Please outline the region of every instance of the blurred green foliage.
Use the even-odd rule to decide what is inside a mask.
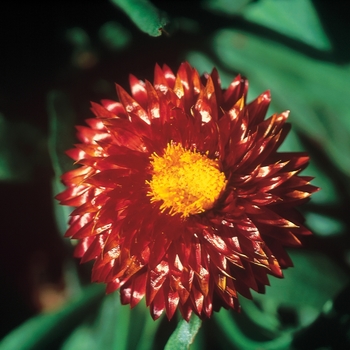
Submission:
[[[164,318],[153,322],[143,302],[133,310],[120,305],[118,292],[104,298],[101,286],[92,286],[75,293],[77,298],[55,313],[36,316],[11,333],[0,342],[0,350],[57,348],[62,350],[123,349],[188,349],[209,349],[215,347],[225,349],[318,349],[310,339],[316,338],[326,321],[325,306],[344,304],[343,313],[337,308],[333,310],[331,321],[342,325],[341,332],[347,335],[350,329],[349,322],[338,321],[350,317],[350,300],[340,292],[349,284],[349,233],[348,202],[350,195],[350,105],[349,92],[350,68],[348,61],[340,64],[335,56],[334,40],[327,35],[322,18],[311,0],[239,0],[235,1],[211,0],[195,1],[196,11],[186,11],[187,1],[182,4],[185,14],[172,13],[172,2],[137,0],[112,0],[117,14],[119,8],[143,32],[155,37],[174,31],[173,36],[154,38],[146,43],[153,49],[137,51],[140,42],[134,41],[135,31],[130,22],[106,21],[97,31],[97,37],[92,36],[79,26],[66,31],[68,41],[72,47],[72,70],[77,80],[96,64],[97,60],[107,58],[106,50],[122,57],[126,66],[130,58],[141,67],[149,55],[155,55],[161,64],[169,49],[174,61],[187,60],[202,73],[210,71],[214,66],[218,68],[223,85],[227,86],[236,73],[240,73],[248,77],[250,85],[249,98],[253,99],[268,88],[272,92],[270,114],[291,108],[290,121],[294,127],[280,150],[287,151],[308,151],[311,156],[311,163],[304,173],[316,177],[313,183],[323,188],[303,210],[309,227],[314,231],[319,244],[337,252],[334,256],[330,251],[306,244],[307,250],[290,252],[295,268],[286,270],[284,280],[270,278],[271,285],[264,296],[253,292],[254,302],[241,297],[242,313],[237,314],[223,310],[202,324],[195,316],[188,322],[170,323]],[[77,106],[69,99],[69,89],[55,89],[47,94],[49,122],[48,147],[54,173],[53,188],[54,194],[62,190],[59,176],[72,166],[64,153],[75,142],[73,136]],[[44,137],[40,132],[26,124],[16,125],[0,115],[0,181],[24,181],[29,178],[37,161],[34,155],[24,156],[18,145],[23,142],[37,146]],[[66,208],[54,204],[59,232],[65,233],[69,212]],[[333,349],[339,334],[329,327],[329,337],[318,348]],[[94,89],[110,93],[102,75]],[[350,345],[350,340],[344,336],[345,348]],[[36,156],[45,153],[36,149]],[[179,44],[176,35],[181,35]]]
[[[117,22],[111,21],[106,23],[100,28],[99,32],[100,40],[112,51],[116,51],[124,49],[131,43],[132,38],[130,33],[127,29]]]

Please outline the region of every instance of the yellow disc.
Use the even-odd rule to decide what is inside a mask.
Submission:
[[[148,194],[151,198],[151,202],[159,201],[163,201],[160,207],[162,212],[168,208],[171,215],[179,214],[183,217],[200,213],[212,208],[224,189],[226,184],[226,179],[224,173],[220,171],[219,164],[217,160],[210,159],[206,156],[195,151],[186,150],[180,145],[176,145],[169,143],[163,155],[159,156],[155,153],[150,157],[153,168],[151,180],[146,182],[150,187]]]

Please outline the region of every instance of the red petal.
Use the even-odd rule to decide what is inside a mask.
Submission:
[[[167,262],[163,261],[159,264],[153,269],[148,271],[148,277],[146,293],[146,304],[149,305],[152,303],[156,295],[162,286],[166,279],[168,275],[169,271],[169,267]],[[166,306],[163,306],[163,310],[164,308]]]
[[[253,102],[249,103],[246,107],[249,118],[249,123],[251,127],[260,123],[263,121],[268,109],[271,99],[270,91],[266,91],[256,98]]]
[[[149,117],[146,112],[140,105],[140,104],[135,101],[120,85],[116,84],[116,88],[117,90],[118,96],[125,109],[127,113],[131,118],[132,119],[136,117],[137,117],[142,120],[148,124],[150,124],[150,120]]]
[[[236,103],[237,101],[243,97],[243,101],[245,101],[246,96],[248,89],[248,82],[245,78],[244,80],[239,74],[232,82],[224,93],[223,96],[224,101],[223,102],[223,106],[224,110],[228,110],[232,108]]]
[[[165,301],[164,294],[161,292],[163,291],[159,291],[154,298],[150,306],[150,310],[152,318],[155,320],[159,318],[163,312],[165,307]]]
[[[163,68],[164,76],[166,80],[169,87],[172,88],[173,88],[175,80],[175,76],[171,69],[165,64],[164,63]]]
[[[148,114],[151,120],[160,118],[160,107],[158,95],[156,91],[151,84],[147,81],[146,82],[146,87],[148,95],[148,103],[147,108]]]
[[[132,297],[130,303],[131,308],[135,307],[141,300],[144,296],[146,292],[147,273],[141,272],[140,270],[141,273],[133,277],[132,282]]]
[[[125,109],[123,105],[119,102],[114,101],[106,99],[100,100],[103,107],[112,113],[116,116],[120,118],[125,118],[127,117]]]
[[[91,103],[91,109],[94,114],[99,118],[116,118],[117,116],[112,112],[99,104],[92,102]],[[109,104],[108,106],[110,106]]]
[[[136,101],[145,109],[147,108],[147,93],[144,82],[137,79],[134,75],[130,74],[129,77],[129,81],[131,89],[131,92]]]
[[[169,287],[168,283],[164,283],[163,288],[166,311],[166,312],[168,320],[170,320],[173,316],[174,315],[180,300],[179,295],[177,291],[172,291]]]
[[[165,94],[167,92],[169,87],[173,88],[175,80],[175,76],[174,75],[171,71],[169,67],[166,66],[168,70],[165,74],[158,64],[155,65],[154,76],[154,88],[158,90]]]

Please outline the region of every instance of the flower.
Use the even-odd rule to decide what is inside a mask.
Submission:
[[[239,310],[238,293],[251,299],[250,289],[261,293],[269,283],[268,274],[283,278],[282,269],[293,265],[283,246],[300,246],[299,236],[311,233],[302,224],[303,218],[294,207],[306,201],[317,188],[310,184],[311,177],[298,175],[307,165],[309,158],[305,153],[280,153],[276,151],[291,128],[287,123],[288,111],[264,119],[270,102],[270,93],[266,91],[252,102],[246,103],[248,82],[240,76],[236,77],[226,90],[222,89],[217,71],[201,77],[187,62],[181,64],[175,76],[167,65],[155,67],[154,83],[140,81],[130,74],[131,96],[117,84],[117,91],[120,102],[102,99],[101,104],[92,103],[92,110],[96,117],[86,121],[89,126],[77,126],[80,143],[67,153],[80,167],[63,174],[62,179],[67,189],[56,197],[62,204],[74,207],[66,236],[79,240],[75,252],[82,262],[93,260],[92,281],[106,283],[107,293],[120,289],[121,302],[134,307],[144,296],[153,318],[157,319],[164,311],[170,320],[178,308],[187,322],[193,312],[203,319],[222,307]]]

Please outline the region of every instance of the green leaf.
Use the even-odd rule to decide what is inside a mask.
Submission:
[[[244,9],[243,16],[250,21],[260,24],[277,32],[298,40],[310,45],[318,49],[329,51],[333,48],[323,28],[320,20],[311,0],[289,0],[285,1],[267,0],[261,0],[251,4]]]
[[[210,11],[221,13],[227,15],[236,15],[244,11],[249,3],[253,1],[254,0],[233,0],[235,1],[229,0],[204,0],[202,3],[202,7]]]
[[[119,293],[113,293],[110,295],[106,296],[99,310],[98,315],[81,323],[64,343],[61,350],[83,350],[106,349],[128,349],[128,330],[130,326],[129,320],[130,318],[130,309],[126,307],[122,307],[119,300]]]
[[[201,325],[201,321],[196,315],[192,315],[192,316],[189,322],[182,320],[179,322],[177,327],[169,339],[165,347],[165,350],[183,350],[188,349],[193,342],[195,337],[198,332]]]
[[[126,350],[130,349],[141,350],[149,350],[154,349],[154,338],[160,322],[154,322],[150,315],[148,314],[148,310],[142,302],[138,304],[132,311],[128,305],[121,305],[119,292],[115,292],[105,297],[97,314],[81,323],[71,334],[64,343],[61,350],[82,350],[111,349]]]
[[[309,227],[311,228],[314,233],[320,236],[324,236],[326,237],[331,236],[335,236],[340,235],[346,232],[346,227],[345,223],[333,217],[313,212],[309,212],[304,214]]]
[[[169,22],[167,15],[154,6],[150,1],[146,0],[111,0],[114,4],[124,11],[139,29],[144,32],[152,36],[156,37],[161,35],[164,28]]]
[[[65,307],[57,312],[39,315],[30,319],[6,336],[0,343],[0,350],[35,350],[48,349],[58,342],[68,334],[83,320],[92,312],[97,308],[104,296],[104,289],[99,285],[91,285],[83,291],[83,293],[75,300],[70,303]]]
[[[144,304],[140,302],[138,306],[131,311],[131,321],[133,325],[129,331],[129,343],[131,343],[131,338],[135,344],[133,348],[137,350],[154,350],[154,342],[157,330],[160,325],[161,320],[155,322],[149,314],[149,310]],[[134,335],[137,334],[137,337]]]
[[[219,336],[217,339],[222,349],[227,349],[238,350],[242,349],[247,350],[255,350],[259,349],[270,350],[291,350],[291,345],[292,337],[290,333],[283,334],[279,336],[274,339],[262,340],[257,340],[253,339],[242,331],[240,323],[236,318],[232,317],[232,313],[226,310],[222,310],[214,315],[214,316],[219,325],[219,332],[224,334],[224,337]],[[253,331],[253,329],[250,329],[251,334]],[[255,336],[257,335],[250,334]]]

